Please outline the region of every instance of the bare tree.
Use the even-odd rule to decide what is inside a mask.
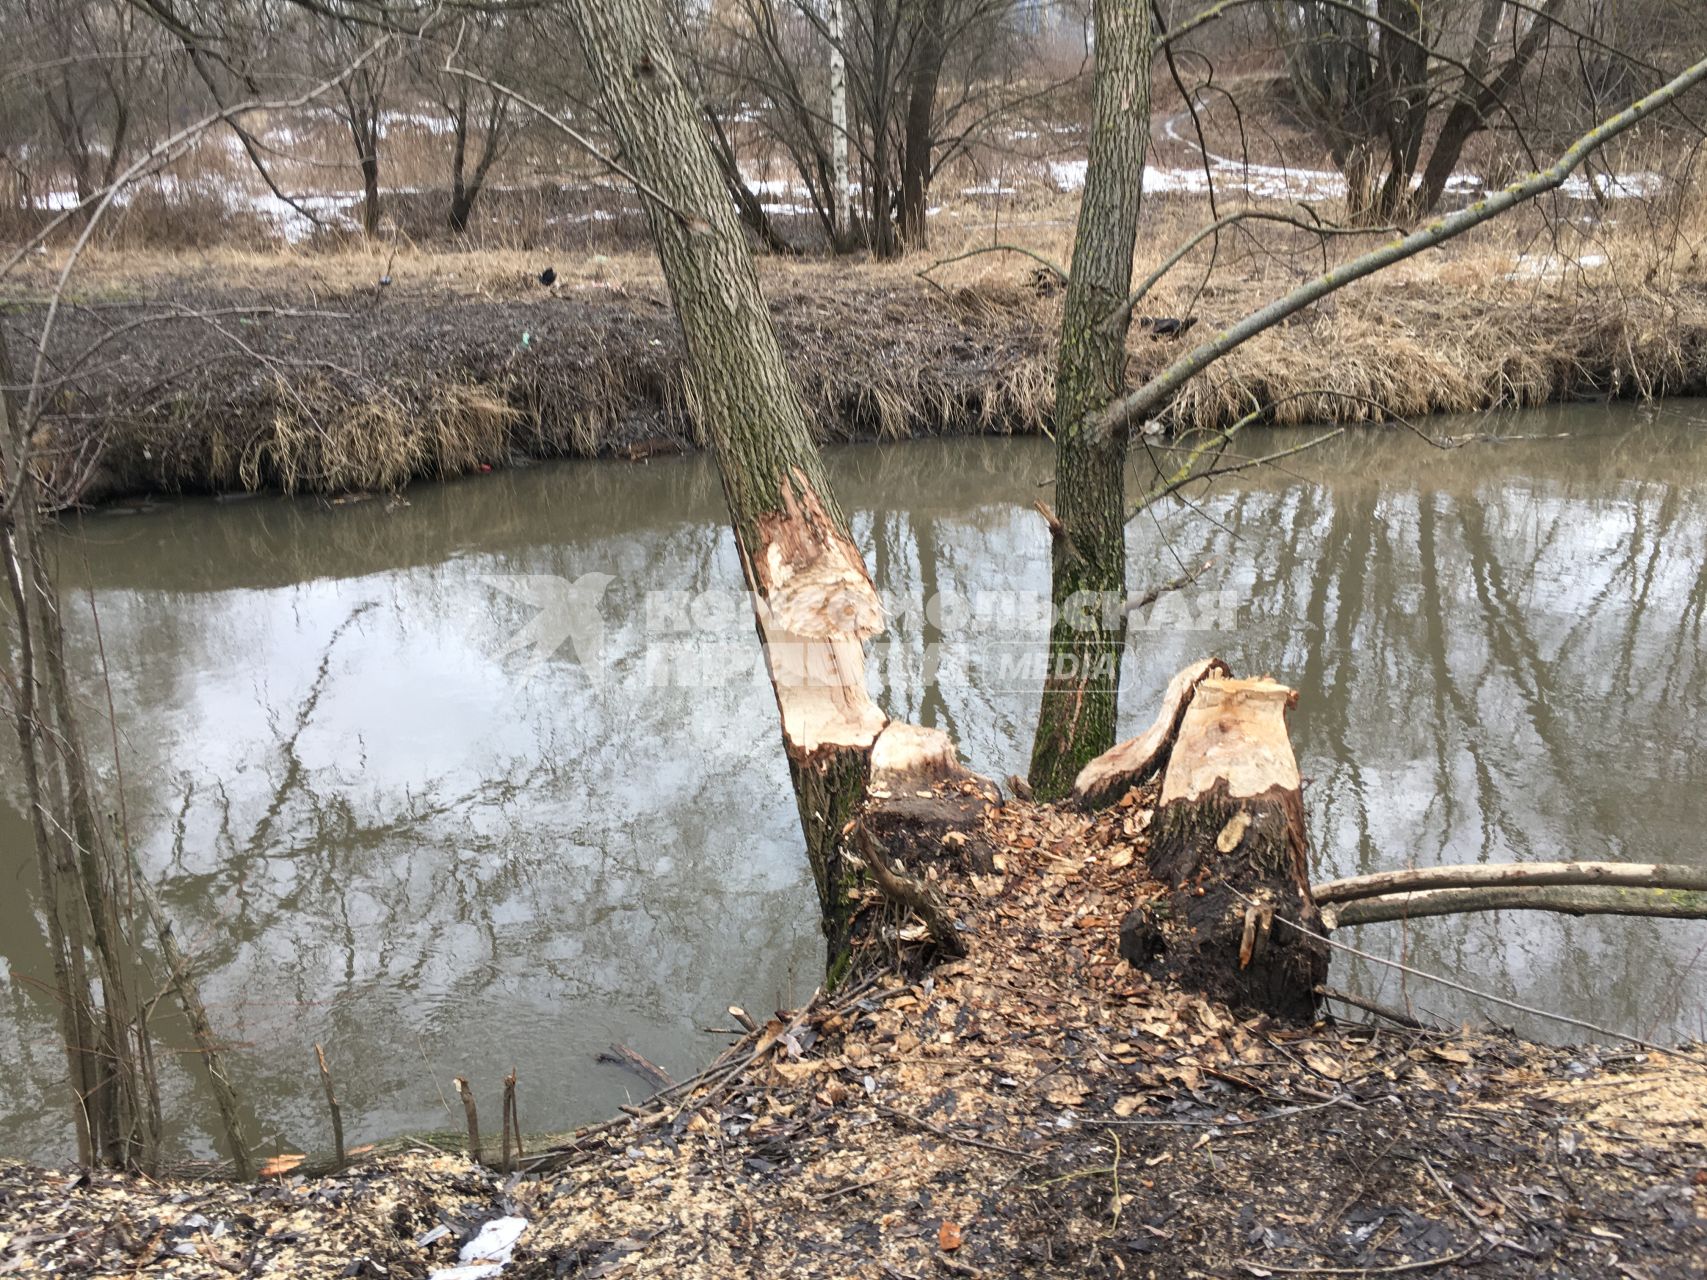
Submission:
[[[471,81],[466,77],[435,70],[430,81],[435,100],[444,112],[451,130],[451,196],[447,219],[450,229],[459,233],[467,229],[472,210],[492,168],[510,139],[510,99],[500,91]],[[478,10],[458,22],[454,37],[455,57],[497,79],[509,79],[510,51],[521,35],[503,12]],[[436,49],[429,54],[437,64]],[[470,159],[471,142],[475,151]]]
[[[889,720],[865,690],[863,641],[883,629],[883,609],[824,471],[798,390],[787,372],[771,319],[693,100],[678,72],[652,0],[577,0],[568,7],[589,64],[604,90],[606,110],[643,198],[688,351],[689,374],[701,423],[712,441],[780,715],[783,742],[819,896],[833,974],[845,960],[855,904],[849,893],[860,873],[850,833],[873,778],[957,774],[952,746],[944,734]]]
[[[1125,440],[1092,430],[1093,420],[1124,387],[1131,281],[1149,123],[1150,10],[1147,0],[1097,0],[1094,12],[1098,60],[1094,86],[1090,153],[1064,308],[1054,410],[1056,515],[1045,509],[1052,538],[1052,601],[1055,617],[1028,780],[1036,793],[1047,800],[1067,795],[1081,767],[1113,745],[1122,654],[1126,641]]]
[[[379,233],[381,216],[380,153],[391,67],[386,58],[365,58],[355,65],[354,73],[339,79],[334,110],[351,141],[362,181],[362,231],[370,239]],[[373,41],[374,27],[362,16],[308,14],[307,18],[313,29],[324,68],[354,65],[362,49]]]
[[[1283,52],[1296,102],[1347,180],[1349,217],[1380,222],[1426,214],[1439,202],[1471,136],[1512,110],[1517,86],[1547,42],[1565,0],[1448,0],[1425,9],[1411,0],[1376,0],[1366,7],[1343,0],[1283,0],[1264,9]]]
[[[158,33],[151,23],[140,23],[125,0],[74,0],[66,5],[46,0],[25,0],[10,16],[11,37],[20,56],[8,71],[22,71],[34,90],[34,106],[39,109],[80,211],[84,211],[120,170],[142,125],[145,109],[139,89],[146,75],[160,76]]]

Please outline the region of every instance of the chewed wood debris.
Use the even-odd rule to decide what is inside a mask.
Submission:
[[[0,1274],[421,1277],[454,1266],[482,1223],[506,1215],[527,1220],[500,1275],[517,1280],[576,1277],[1252,1276],[1430,1270],[1442,1275],[1689,1277],[1707,1269],[1707,1064],[1692,1055],[1532,1045],[1499,1032],[1431,1032],[1326,1023],[1301,1028],[1243,1016],[1143,978],[1117,957],[1118,924],[1137,897],[1161,891],[1141,880],[1155,793],[1135,788],[1097,815],[1010,800],[945,841],[942,864],[921,869],[961,924],[967,956],[933,965],[922,926],[873,891],[865,909],[865,964],[841,991],[759,1023],[694,1083],[538,1152],[511,1178],[430,1149],[394,1154],[328,1177],[283,1176],[258,1184],[145,1180],[0,1166]],[[953,854],[970,840],[994,850],[986,871],[962,870]]]

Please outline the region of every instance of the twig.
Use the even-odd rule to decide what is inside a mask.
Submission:
[[[684,226],[697,229],[703,221],[680,210],[663,195],[628,168],[596,146],[592,141],[554,113],[508,86],[466,68],[452,65],[453,49],[447,56],[443,71],[476,82],[524,107],[567,136],[591,157],[632,184],[639,192],[673,217]]]
[[[1588,157],[1615,138],[1707,79],[1707,61],[1704,57],[1665,84],[1576,139],[1551,166],[1393,242],[1352,259],[1251,312],[1175,362],[1134,391],[1114,400],[1088,424],[1093,438],[1105,436],[1154,412],[1199,372],[1260,333],[1349,284],[1441,244],[1561,185]]]
[[[1129,598],[1124,607],[1126,612],[1131,613],[1152,605],[1164,595],[1183,589],[1191,585],[1214,565],[1215,561],[1213,557],[1207,559],[1197,569],[1188,571],[1139,595]]]
[[[522,1155],[519,1119],[516,1110],[516,1072],[513,1067],[511,1071],[504,1079],[502,1108],[503,1116],[501,1157],[501,1171],[507,1175],[512,1171],[511,1152],[511,1139],[514,1132],[516,1152],[518,1158]]]
[[[1033,1158],[1031,1154],[1019,1149],[973,1137],[955,1133],[909,1112],[880,1104],[875,1108],[879,1113],[913,1126],[941,1139],[1006,1155],[1028,1161]]]
[[[914,273],[921,278],[928,278],[930,273],[944,266],[969,258],[989,253],[1002,252],[1016,253],[1034,260],[1047,270],[1063,284],[1069,282],[1069,274],[1052,261],[1031,249],[1009,243],[998,243],[972,249],[934,262]]]
[[[1578,1027],[1632,1044],[1642,1049],[1653,1048],[1648,1042],[1632,1035],[1569,1015],[1562,1014],[1495,995],[1442,976],[1424,971],[1386,957],[1379,956],[1344,943],[1277,915],[1276,920],[1297,932],[1344,953],[1403,972],[1410,976],[1422,978],[1486,1001],[1521,1012]],[[1695,1062],[1702,1062],[1707,1060],[1681,1049],[1673,1048],[1667,1053]],[[1227,886],[1233,894],[1248,903],[1253,901],[1231,886]]]
[[[1269,1273],[1305,1275],[1342,1275],[1363,1276],[1415,1272],[1443,1266],[1463,1260],[1482,1247],[1482,1242],[1478,1241],[1469,1247],[1451,1254],[1399,1264],[1380,1266],[1345,1267],[1325,1266],[1287,1266],[1254,1259],[1240,1259],[1234,1264],[1258,1274]]]
[[[925,924],[930,936],[943,951],[957,957],[965,954],[965,945],[947,908],[933,889],[925,882],[901,874],[888,867],[886,849],[872,834],[862,819],[856,824],[855,833],[868,868],[884,893],[918,915]]]
[[[475,1097],[466,1078],[458,1076],[452,1081],[463,1103],[466,1120],[470,1156],[475,1164],[481,1163],[480,1137]]]
[[[1414,1030],[1438,1030],[1408,1014],[1364,997],[1353,995],[1318,983],[1314,988],[1315,994],[1324,999],[1338,1002],[1382,1017],[1398,1025]]]
[[[1252,1128],[1339,1105],[1362,1109],[1354,1099],[1341,1092],[1320,1102],[1290,1106],[1246,1120],[1238,1118],[1218,1121],[1145,1117],[1106,1119],[1086,1119],[1086,1123],[1106,1127],[1196,1128],[1226,1130]]]
[[[335,1094],[334,1083],[322,1045],[316,1042],[315,1051],[319,1073],[331,1117],[337,1170],[343,1169],[347,1162],[344,1133],[340,1105]]]
[[[1136,305],[1182,260],[1203,241],[1225,229],[1244,221],[1254,220],[1280,223],[1322,237],[1396,233],[1401,229],[1393,226],[1340,227],[1325,223],[1318,226],[1313,226],[1289,215],[1256,210],[1245,210],[1218,219],[1201,229],[1186,241],[1154,270],[1103,323],[1104,330],[1111,333],[1129,320]]]

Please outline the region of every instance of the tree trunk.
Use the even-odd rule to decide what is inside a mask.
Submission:
[[[1439,131],[1423,175],[1416,202],[1419,216],[1431,212],[1438,204],[1470,138],[1486,125],[1486,120],[1521,77],[1551,29],[1551,18],[1562,0],[1550,0],[1536,13],[1531,25],[1505,64],[1481,86],[1464,85]],[[1499,12],[1504,6],[1502,0],[1487,0],[1490,9],[1496,11],[1490,31],[1487,11],[1478,33],[1476,53],[1481,58],[1478,63],[1473,55],[1471,66],[1485,71],[1488,50],[1483,44],[1484,33],[1491,46],[1493,31],[1497,31]]]
[[[471,174],[466,174],[467,112],[466,94],[459,98],[459,113],[454,117],[456,135],[453,153],[452,178],[452,202],[448,220],[452,229],[459,233],[466,231],[476,201],[492,166],[503,148],[510,99],[492,90],[481,140],[480,153]]]
[[[465,231],[471,213],[473,200],[466,187],[465,180],[468,122],[468,105],[466,84],[458,79],[455,103],[448,104],[452,130],[451,185],[451,202],[448,214],[448,223],[452,231],[458,233]]]
[[[844,252],[853,243],[847,100],[846,65],[843,47],[844,35],[843,0],[827,0],[827,18],[830,46],[828,68],[831,130],[830,149],[832,160],[832,247],[838,252]]]
[[[699,422],[712,441],[779,712],[784,746],[819,897],[832,976],[840,971],[847,952],[854,906],[849,894],[860,872],[845,843],[873,778],[894,787],[960,772],[946,734],[889,721],[866,692],[863,641],[883,629],[882,607],[830,487],[797,389],[790,377],[748,253],[690,95],[678,77],[651,0],[578,0],[569,8],[590,66],[604,91],[610,123],[636,176],[645,184],[648,216],[687,348],[689,377]]]
[[[1169,758],[1151,836],[1149,873],[1168,887],[1162,895],[1137,906],[1122,923],[1120,951],[1131,964],[1237,1007],[1252,1007],[1288,1018],[1307,1019],[1315,1013],[1315,987],[1325,979],[1328,965],[1327,945],[1282,921],[1319,935],[1323,926],[1309,888],[1301,782],[1286,728],[1286,711],[1297,701],[1295,692],[1270,680],[1202,679],[1184,715]]]
[[[899,222],[901,241],[910,250],[922,250],[928,247],[927,210],[928,189],[931,176],[931,147],[936,95],[944,54],[943,27],[943,0],[924,0],[914,41],[908,103],[903,140]]]
[[[769,252],[790,255],[798,251],[776,230],[758,197],[748,185],[740,170],[734,148],[716,113],[707,105],[703,114],[711,130],[712,153],[741,220],[755,235]]]
[[[1411,186],[1428,120],[1430,97],[1428,78],[1429,51],[1421,6],[1412,0],[1379,0],[1378,14],[1388,25],[1377,47],[1377,59],[1386,107],[1385,129],[1388,153],[1388,172],[1379,194],[1377,210],[1380,219],[1395,219],[1411,201]],[[1400,31],[1409,39],[1397,36]]]
[[[360,166],[363,182],[363,199],[362,222],[364,235],[369,238],[376,236],[379,230],[380,214],[379,166],[376,146],[370,145],[361,157]]]
[[[1130,288],[1149,120],[1150,15],[1146,0],[1098,0],[1094,10],[1097,55],[1089,161],[1065,300],[1054,407],[1057,521],[1052,522],[1052,601],[1055,610],[1029,780],[1040,800],[1064,797],[1084,765],[1114,743],[1121,658],[1126,636],[1125,587],[1124,433],[1098,436],[1089,422],[1123,391],[1130,315],[1122,306]]]
[[[13,668],[15,730],[17,735],[53,969],[79,1158],[85,1165],[95,1162],[102,1126],[98,1111],[101,1070],[93,1016],[94,995],[81,959],[80,931],[66,920],[76,901],[75,877],[48,820],[48,780],[42,776],[41,755],[45,749],[38,712],[40,683],[34,641],[37,614],[35,521],[15,515],[36,503],[34,477],[26,451],[28,438],[3,330],[0,326],[0,449],[4,450],[7,516],[0,526],[0,549],[19,633]]]

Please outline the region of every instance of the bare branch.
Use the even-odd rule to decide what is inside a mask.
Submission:
[[[1573,171],[1602,146],[1707,79],[1707,59],[1702,59],[1664,86],[1641,99],[1576,140],[1552,166],[1387,245],[1353,259],[1256,310],[1184,356],[1136,390],[1111,403],[1088,424],[1094,433],[1102,436],[1129,425],[1161,408],[1190,378],[1242,344],[1304,308],[1354,282],[1450,240],[1526,202],[1561,186]]]
[[[1459,888],[1575,885],[1652,888],[1707,892],[1707,868],[1676,864],[1656,864],[1591,861],[1452,865],[1397,870],[1335,880],[1312,886],[1312,895],[1319,904],[1341,903],[1408,892]]]

